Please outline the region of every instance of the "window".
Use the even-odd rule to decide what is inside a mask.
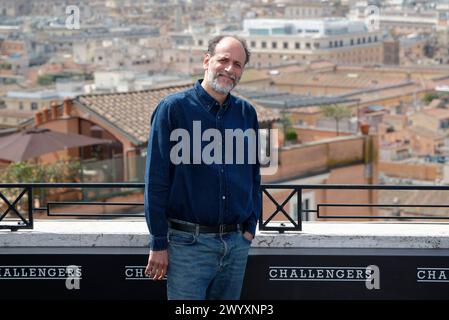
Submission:
[[[273,40],[272,44],[272,48],[275,49],[277,48],[277,42],[274,42]]]
[[[319,49],[320,45],[320,43],[316,43],[318,42],[314,43],[314,47],[315,49]]]
[[[284,49],[288,49],[289,45],[288,42],[283,42],[283,47]]]
[[[23,110],[24,106],[22,101],[20,101],[19,104],[19,110]]]
[[[256,29],[250,28],[249,31],[250,35],[269,35],[270,33],[269,29]]]
[[[202,46],[203,44],[203,40],[199,39],[201,40],[198,40],[198,46]]]
[[[38,108],[38,104],[36,102],[32,102],[31,105],[31,110],[37,110]]]
[[[449,128],[449,119],[443,119],[445,120],[441,120],[440,123],[440,127],[441,129],[445,129]]]
[[[343,44],[343,42],[344,41],[340,40],[339,44],[342,48]]]
[[[264,41],[262,41],[261,46],[262,48],[266,48],[267,47],[267,43]]]
[[[354,39],[350,39],[350,44],[351,46],[354,45]]]
[[[255,48],[256,46],[256,42],[255,41],[251,41],[251,43],[250,44],[252,48]]]
[[[299,42],[295,42],[295,49],[300,49],[300,43]]]
[[[331,41],[329,41],[329,47],[332,48],[333,46],[333,42]]]
[[[287,34],[287,32],[286,28],[282,27],[283,28],[272,28],[272,33],[273,35],[277,35],[281,34],[282,35]]]
[[[310,43],[306,43],[306,49],[310,49],[311,48],[311,44]]]

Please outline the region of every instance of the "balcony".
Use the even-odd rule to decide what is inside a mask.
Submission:
[[[449,190],[447,186],[326,185],[325,185],[263,185],[264,209],[256,236],[252,245],[241,299],[449,299],[449,229],[447,223],[449,206],[440,201]],[[1,226],[0,235],[0,290],[9,293],[8,299],[28,298],[53,299],[165,299],[165,281],[155,282],[146,278],[143,272],[148,256],[148,231],[143,216],[143,203],[138,199],[145,185],[138,183],[121,184],[0,184]],[[363,193],[367,196],[353,199],[351,192]],[[54,189],[62,197],[56,198],[52,192],[42,192]],[[400,192],[413,195],[402,197]],[[72,193],[62,192],[68,188]],[[312,202],[311,192],[315,194]]]

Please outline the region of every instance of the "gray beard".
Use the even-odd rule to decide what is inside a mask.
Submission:
[[[213,90],[221,94],[229,94],[229,93],[235,86],[226,87],[222,86],[218,83],[218,79],[217,79],[216,75],[211,72],[208,72],[207,80],[209,85],[210,85]],[[237,84],[237,81],[235,81],[235,84]]]

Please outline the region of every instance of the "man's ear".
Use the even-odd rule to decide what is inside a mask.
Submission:
[[[203,60],[203,69],[206,70],[208,69],[209,63],[211,57],[209,53],[206,53]]]

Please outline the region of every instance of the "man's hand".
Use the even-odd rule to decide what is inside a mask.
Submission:
[[[162,280],[166,274],[168,265],[168,250],[163,250],[161,251],[150,251],[149,257],[148,259],[148,263],[145,270],[145,274],[154,280]]]
[[[249,241],[252,241],[254,239],[254,235],[251,233],[247,231],[245,231],[245,233],[243,235],[245,238],[246,239]]]

